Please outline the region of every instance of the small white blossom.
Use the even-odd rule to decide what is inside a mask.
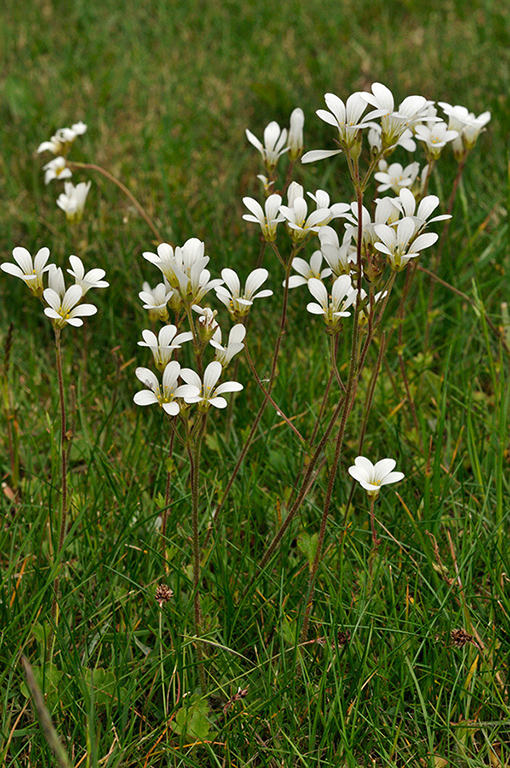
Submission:
[[[149,369],[142,367],[138,367],[135,372],[138,379],[145,385],[146,389],[136,393],[133,399],[137,405],[144,406],[158,403],[171,417],[179,414],[181,406],[176,398],[198,397],[199,388],[190,384],[178,385],[179,374],[182,373],[180,365],[177,361],[170,361],[165,368],[163,374],[161,387],[156,375]]]
[[[48,305],[43,312],[51,319],[55,328],[62,329],[67,324],[78,327],[84,324],[80,317],[94,315],[98,310],[93,304],[79,304],[83,296],[83,288],[76,283],[66,290],[62,270],[54,266],[49,272],[48,277],[49,287],[43,293],[43,298]]]
[[[263,144],[250,130],[246,129],[246,135],[251,144],[260,152],[265,166],[269,173],[273,172],[281,155],[288,151],[287,138],[287,130],[281,128],[274,120],[264,129],[264,140]]]
[[[224,348],[221,343],[222,339],[222,332],[218,325],[210,342],[210,343],[216,350],[215,359],[225,368],[231,361],[233,357],[241,351],[244,347],[243,341],[246,334],[246,327],[241,324],[237,324],[230,330],[228,344]]]
[[[307,306],[307,310],[313,314],[323,315],[326,325],[331,328],[335,328],[339,326],[340,317],[350,317],[350,312],[346,311],[355,303],[357,296],[357,290],[353,288],[351,278],[347,275],[342,275],[335,280],[330,295],[324,284],[319,280],[315,278],[311,278],[308,282],[308,287],[310,292],[319,303],[310,302]]]
[[[322,269],[322,263],[323,257],[320,250],[316,250],[312,255],[309,263],[305,260],[299,257],[295,257],[292,262],[292,268],[300,274],[290,276],[288,282],[289,289],[307,284],[309,279],[314,278],[321,280],[332,275],[332,270],[329,268]],[[284,280],[283,285],[286,285]]]
[[[332,227],[327,226],[320,229],[318,235],[321,245],[321,251],[333,274],[337,277],[343,274],[350,274],[356,264],[357,258],[357,248],[352,244],[350,236],[346,236],[341,246],[340,246],[338,234]]]
[[[350,475],[366,490],[369,497],[376,498],[379,494],[380,488],[385,485],[396,482],[398,482],[404,478],[404,473],[393,471],[396,464],[396,460],[388,458],[378,461],[374,466],[369,459],[359,455],[355,460],[355,464],[348,469]]]
[[[303,140],[304,114],[302,108],[295,108],[291,114],[290,119],[290,127],[288,137],[289,156],[291,161],[295,161],[301,156],[303,149]]]
[[[67,154],[77,136],[86,132],[87,126],[81,121],[72,125],[71,128],[62,128],[57,130],[56,134],[52,136],[50,140],[42,143],[38,147],[37,152],[40,153],[47,150],[51,151],[55,155],[60,155]]]
[[[265,206],[264,210],[257,201],[249,197],[244,197],[243,202],[251,213],[243,215],[243,219],[250,222],[257,223],[261,227],[264,238],[269,242],[274,242],[276,239],[276,230],[278,223],[284,221],[285,217],[279,212],[282,201],[281,195],[275,194],[271,194],[265,201]]]
[[[455,130],[460,134],[454,141],[452,145],[454,152],[458,160],[463,155],[465,150],[471,150],[474,146],[479,135],[484,129],[491,118],[491,114],[488,110],[477,117],[471,113],[464,107],[459,105],[453,106],[444,102],[438,102],[449,119],[448,129]]]
[[[68,269],[67,272],[75,278],[75,282],[82,287],[84,296],[91,288],[104,288],[109,286],[109,283],[103,280],[105,273],[104,269],[96,268],[91,270],[85,274],[85,269],[83,263],[80,258],[72,254],[69,259],[72,269]]]
[[[373,83],[371,93],[362,92],[361,97],[376,109],[367,115],[367,119],[380,118],[381,126],[381,136],[382,148],[386,149],[395,146],[404,133],[425,118],[429,120],[433,120],[428,111],[429,102],[422,96],[414,95],[406,97],[396,110],[393,96],[390,90],[381,83]]]
[[[221,395],[228,392],[235,392],[243,389],[243,385],[234,381],[225,382],[216,387],[216,384],[220,377],[222,372],[222,364],[218,361],[213,361],[207,367],[204,372],[203,382],[195,371],[185,368],[181,369],[181,375],[182,379],[199,390],[199,394],[191,396],[185,395],[184,399],[188,403],[199,403],[200,410],[207,410],[211,405],[218,408],[222,409],[227,406],[227,401]]]
[[[268,271],[262,267],[251,272],[246,281],[244,292],[241,288],[241,284],[238,275],[232,270],[227,268],[222,270],[221,275],[226,286],[218,286],[215,290],[218,298],[227,308],[231,317],[236,320],[246,316],[249,312],[254,300],[258,298],[270,297],[273,293],[271,290],[265,289],[256,293],[260,287],[268,279]]]
[[[81,221],[87,196],[91,186],[90,180],[89,183],[81,182],[75,186],[70,182],[65,182],[65,193],[61,193],[56,202],[59,207],[65,212],[68,223],[78,223]]]
[[[438,122],[431,127],[419,124],[415,128],[415,136],[424,145],[429,161],[438,159],[447,143],[457,138],[459,134],[456,130],[448,130],[446,123],[442,122]]]
[[[163,283],[159,283],[153,290],[147,282],[143,282],[143,290],[138,294],[143,303],[143,308],[149,310],[149,318],[152,320],[159,320],[166,321],[169,317],[167,308],[168,302],[173,298],[173,292],[166,281]]]
[[[381,182],[377,188],[378,193],[392,189],[397,195],[404,188],[412,187],[419,173],[419,162],[414,162],[408,165],[404,168],[400,163],[392,163],[389,167],[385,160],[379,161],[379,171],[374,174],[376,180]]]
[[[143,341],[139,341],[137,345],[148,347],[151,351],[153,355],[155,364],[159,371],[164,371],[166,366],[170,362],[173,350],[181,348],[181,344],[191,340],[194,335],[190,332],[185,332],[178,334],[177,329],[175,325],[167,325],[160,329],[158,336],[149,330],[142,331],[142,335]]]
[[[339,217],[349,210],[349,205],[342,203],[330,204],[329,194],[323,190],[317,190],[315,194],[308,193],[309,197],[316,203],[317,209],[308,214],[308,205],[302,194],[302,186],[294,183],[289,186],[288,196],[289,206],[282,205],[279,210],[287,220],[287,225],[294,242],[301,242],[311,234],[316,233],[333,219]]]
[[[413,241],[417,229],[414,220],[410,217],[405,217],[398,222],[397,228],[383,224],[375,225],[376,234],[380,241],[375,243],[375,248],[386,255],[388,263],[394,271],[400,271],[405,267],[409,260],[418,256],[422,250],[434,244],[438,240],[438,235],[434,233],[421,234]]]
[[[46,265],[51,251],[46,247],[40,248],[33,260],[31,255],[26,248],[17,246],[13,249],[12,253],[13,257],[17,264],[5,262],[0,265],[1,269],[8,274],[21,278],[26,284],[33,294],[37,296],[41,296],[43,291],[43,285],[44,273],[52,269],[53,265]]]
[[[71,170],[67,166],[65,157],[60,156],[55,158],[44,166],[43,169],[45,172],[45,184],[47,184],[54,179],[61,179],[70,178],[72,174]]]

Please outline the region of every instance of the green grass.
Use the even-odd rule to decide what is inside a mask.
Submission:
[[[64,331],[64,368],[75,436],[70,453],[71,527],[62,557],[60,621],[51,639],[52,566],[59,495],[58,400],[51,326],[23,285],[3,273],[0,280],[2,340],[14,322],[9,384],[19,426],[22,502],[14,505],[7,496],[11,481],[6,436],[0,456],[3,485],[0,543],[0,763],[17,768],[56,765],[30,701],[20,660],[23,653],[32,664],[55,726],[74,766],[384,767],[422,766],[504,766],[510,759],[508,688],[509,629],[509,418],[508,357],[483,315],[498,329],[509,290],[506,158],[510,13],[488,0],[473,2],[298,2],[160,2],[6,1],[0,26],[1,232],[4,262],[16,244],[34,251],[46,244],[60,266],[71,252],[106,270],[110,288],[94,298],[100,310],[82,329]],[[416,273],[403,326],[403,354],[418,421],[416,427],[397,364],[397,331],[393,332],[375,394],[363,450],[370,457],[394,456],[407,479],[381,496],[376,509],[382,545],[372,559],[367,499],[356,489],[353,509],[344,517],[350,491],[347,470],[356,455],[375,350],[359,385],[336,481],[307,645],[299,645],[313,536],[318,533],[328,476],[324,469],[267,568],[258,568],[303,462],[298,440],[269,408],[203,557],[202,595],[208,692],[201,697],[194,645],[190,500],[186,455],[176,450],[165,563],[155,522],[164,504],[168,431],[159,410],[136,408],[134,368],[149,361],[137,342],[148,323],[137,296],[143,279],[155,284],[160,276],[141,256],[157,244],[144,222],[116,188],[94,175],[84,221],[72,230],[55,204],[57,181],[45,187],[36,147],[59,127],[83,119],[90,127],[73,149],[73,160],[100,163],[130,186],[168,240],[180,244],[193,235],[205,240],[213,277],[228,265],[246,276],[258,260],[259,237],[242,219],[244,194],[260,198],[258,158],[244,137],[246,126],[259,136],[270,119],[285,124],[295,105],[304,109],[306,149],[332,146],[332,131],[314,115],[328,90],[342,97],[380,80],[400,99],[414,92],[494,116],[465,169],[438,275],[484,307],[481,311],[439,283],[435,287],[429,341],[424,341],[431,282],[425,273]],[[309,433],[329,373],[322,324],[304,311],[305,291],[293,291],[274,398],[300,431]],[[214,415],[204,451],[203,512],[218,502],[261,400],[245,361],[238,371],[246,390],[235,398],[232,429],[227,437],[224,412]],[[278,322],[281,269],[265,255],[274,297],[253,310],[251,348],[261,376],[266,376]],[[297,168],[296,175],[307,189],[327,188],[335,201],[353,198],[342,158]],[[448,155],[439,165],[430,189],[446,202],[457,167]],[[171,586],[175,597],[160,612],[153,593],[161,581]],[[463,628],[485,645],[455,646],[450,632]],[[403,274],[387,312],[388,329],[394,326]],[[245,698],[229,703],[239,689],[248,689]],[[339,359],[348,360],[348,339]]]

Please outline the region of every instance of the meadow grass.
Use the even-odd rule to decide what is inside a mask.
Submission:
[[[64,373],[69,391],[71,518],[61,571],[60,621],[53,632],[50,618],[58,533],[47,522],[59,505],[58,402],[51,326],[22,284],[1,274],[2,339],[14,323],[8,380],[20,441],[22,498],[13,503],[7,437],[2,441],[2,525],[0,529],[0,763],[17,768],[57,764],[32,706],[20,656],[27,656],[72,766],[348,766],[502,767],[510,762],[509,682],[509,358],[501,339],[510,341],[500,304],[509,299],[506,153],[510,13],[491,1],[445,2],[327,0],[267,2],[152,2],[6,1],[0,26],[2,146],[2,262],[18,244],[34,252],[46,244],[60,266],[71,252],[106,270],[110,288],[98,297],[99,315],[64,333]],[[331,146],[331,130],[314,116],[328,90],[344,97],[378,80],[401,98],[413,92],[493,115],[467,165],[437,275],[470,299],[437,282],[430,308],[430,276],[418,271],[412,287],[398,351],[397,294],[388,305],[389,348],[375,390],[363,452],[372,457],[394,456],[407,479],[377,502],[380,548],[373,557],[367,501],[358,488],[346,514],[351,487],[347,469],[357,454],[370,373],[361,378],[341,457],[307,643],[299,642],[308,578],[328,479],[324,469],[267,567],[258,568],[304,460],[299,441],[273,410],[267,409],[215,532],[202,552],[202,606],[207,692],[200,691],[193,622],[190,492],[185,452],[176,448],[165,555],[155,525],[164,505],[169,434],[159,409],[139,409],[131,401],[139,386],[133,371],[148,360],[136,344],[148,322],[137,295],[143,280],[158,281],[140,254],[157,246],[149,229],[120,191],[93,173],[85,220],[71,229],[55,204],[57,181],[45,187],[36,147],[59,127],[83,119],[90,127],[73,150],[73,160],[100,163],[130,186],[169,242],[204,239],[214,277],[227,265],[245,275],[256,266],[259,237],[242,219],[244,194],[259,198],[259,158],[245,140],[246,126],[259,136],[273,118],[284,125],[296,105],[304,109],[306,148]],[[298,291],[293,293],[273,397],[299,430],[310,430],[329,372],[321,322],[307,314]],[[219,500],[262,398],[243,359],[237,377],[246,387],[235,399],[229,433],[224,412],[214,415],[203,453],[202,503],[210,511]],[[250,351],[262,376],[267,374],[279,313],[277,295],[253,311]],[[307,189],[327,188],[336,202],[353,196],[341,157],[329,163],[297,167],[296,175]],[[430,183],[445,208],[456,170],[453,159],[443,159]],[[164,581],[175,595],[161,610],[155,600],[156,586]],[[265,256],[274,294],[281,290],[282,271]],[[414,415],[399,371],[397,350],[405,361]],[[464,630],[475,640],[462,645],[458,630]]]

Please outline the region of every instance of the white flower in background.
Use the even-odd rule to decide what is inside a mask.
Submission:
[[[315,194],[307,193],[317,205],[317,209],[308,214],[308,205],[302,194],[302,186],[294,183],[289,186],[288,196],[289,206],[282,205],[279,210],[287,220],[287,225],[294,242],[301,242],[311,234],[318,233],[319,229],[329,223],[332,219],[340,216],[349,210],[349,204],[339,203],[331,205],[328,193],[323,190],[317,190]]]
[[[369,122],[370,128],[368,135],[368,141],[373,154],[380,154],[382,151],[382,130],[380,124]],[[414,152],[416,149],[416,144],[413,138],[413,134],[411,130],[407,129],[398,140],[395,145],[395,147],[400,146],[410,152]]]
[[[62,329],[67,324],[77,327],[83,325],[81,317],[94,315],[98,310],[93,304],[79,304],[83,296],[83,289],[76,283],[66,290],[62,269],[54,267],[48,273],[49,286],[43,293],[43,298],[49,306],[45,308],[44,312],[52,321],[55,328]]]
[[[72,269],[68,269],[67,272],[75,278],[75,283],[81,286],[84,295],[92,288],[104,288],[109,286],[109,283],[103,280],[105,276],[105,272],[103,269],[97,268],[91,270],[85,274],[85,269],[83,263],[80,258],[72,254],[69,259]]]
[[[181,406],[176,398],[195,397],[199,395],[199,388],[190,384],[178,385],[179,374],[182,373],[180,365],[177,361],[170,361],[164,369],[161,386],[155,374],[149,369],[142,367],[138,367],[135,372],[138,379],[145,385],[146,389],[136,393],[133,399],[137,405],[144,406],[157,403],[171,416],[177,415],[180,411]]]
[[[302,154],[304,144],[303,135],[304,122],[305,118],[302,108],[295,108],[291,114],[290,119],[290,127],[288,137],[289,156],[291,161],[297,160]]]
[[[81,121],[72,125],[71,128],[62,128],[56,131],[56,134],[48,141],[41,143],[36,151],[39,153],[49,150],[55,155],[67,154],[77,136],[86,132],[87,126]]]
[[[43,169],[45,172],[45,184],[47,184],[54,179],[61,179],[70,178],[72,174],[71,170],[67,166],[65,157],[60,156],[55,158],[44,166]]]
[[[167,325],[160,329],[158,336],[150,330],[146,330],[142,331],[142,335],[143,341],[139,341],[137,345],[148,347],[151,351],[153,355],[155,364],[159,371],[163,372],[170,361],[172,356],[173,350],[181,348],[181,344],[192,340],[193,336],[192,332],[185,332],[178,334],[176,325]]]
[[[173,291],[166,281],[163,283],[159,283],[153,290],[147,281],[143,283],[143,290],[138,295],[143,302],[143,308],[149,310],[149,318],[152,320],[160,320],[165,321],[169,318],[167,304],[173,298]]]
[[[382,192],[390,189],[398,195],[401,189],[411,187],[414,183],[419,173],[420,168],[418,162],[414,162],[408,165],[404,168],[400,163],[392,163],[389,167],[387,163],[384,159],[379,162],[379,171],[374,174],[375,179],[380,182],[377,191]]]
[[[459,105],[453,106],[444,102],[438,102],[446,114],[449,118],[449,123],[448,128],[458,132],[459,136],[452,144],[454,151],[457,155],[463,153],[464,146],[466,150],[471,150],[474,146],[478,137],[491,118],[491,114],[488,110],[477,117],[471,113],[464,107]]]
[[[196,312],[199,316],[198,320],[199,324],[199,335],[201,340],[206,343],[212,338],[216,330],[219,326],[215,318],[218,314],[217,310],[213,310],[208,307],[203,308],[194,304],[191,309]]]
[[[244,348],[244,340],[246,333],[245,325],[237,324],[230,330],[228,343],[226,347],[222,346],[222,333],[219,325],[216,329],[210,343],[216,350],[215,360],[221,363],[223,369],[231,362],[232,358]]]
[[[1,269],[8,274],[21,278],[26,284],[33,294],[37,296],[42,296],[44,284],[43,286],[44,273],[50,271],[54,265],[46,265],[51,251],[46,247],[40,248],[33,260],[31,255],[26,248],[17,246],[13,249],[12,253],[13,257],[17,264],[5,262],[0,265]]]
[[[376,498],[379,494],[380,488],[385,485],[400,481],[405,477],[404,473],[397,471],[393,471],[396,464],[396,460],[388,458],[378,461],[374,466],[369,459],[359,455],[355,460],[355,464],[348,469],[349,474],[366,490],[369,497]]]
[[[259,203],[254,199],[249,197],[244,197],[243,202],[251,213],[243,215],[243,219],[250,222],[257,223],[261,227],[263,236],[268,242],[272,242],[276,240],[276,229],[278,224],[286,219],[279,211],[282,201],[281,195],[275,194],[271,194],[265,201],[265,208],[263,209]]]
[[[250,273],[246,281],[244,292],[241,288],[241,284],[238,275],[232,270],[227,268],[222,270],[221,274],[226,287],[221,285],[216,288],[216,294],[218,298],[227,308],[231,317],[236,320],[246,316],[249,312],[254,300],[258,298],[270,297],[274,293],[267,289],[257,292],[260,287],[268,278],[268,271],[263,268],[256,269]]]
[[[418,140],[422,142],[429,160],[437,160],[440,156],[443,149],[447,143],[457,138],[459,134],[456,130],[448,130],[447,126],[445,122],[437,122],[431,127],[421,124],[415,126],[415,135]]]
[[[277,122],[273,121],[264,129],[264,140],[263,144],[250,130],[246,129],[246,135],[251,144],[260,152],[265,166],[270,174],[274,171],[281,155],[288,151],[287,138],[287,129],[281,129]]]
[[[271,189],[274,185],[275,181],[273,180],[268,179],[265,175],[259,174],[258,173],[257,178],[260,180],[263,185],[265,195],[267,196],[271,193]]]
[[[204,255],[205,248],[204,243],[196,238],[190,238],[183,246],[174,248],[166,243],[159,244],[156,254],[144,251],[143,256],[160,269],[172,288],[177,292],[184,303],[188,304],[199,303],[206,293],[223,282],[219,278],[210,280],[210,272],[205,268],[209,261],[209,257]]]
[[[307,310],[313,314],[323,315],[326,325],[331,328],[339,327],[340,318],[350,316],[350,312],[346,311],[355,303],[357,296],[357,290],[353,288],[351,278],[347,275],[342,275],[334,282],[330,295],[324,284],[319,280],[315,278],[311,278],[308,282],[308,287],[310,292],[319,303],[310,302],[307,306]]]
[[[288,282],[289,288],[294,288],[306,284],[311,277],[321,280],[330,276],[332,272],[331,268],[326,268],[322,269],[323,256],[320,250],[316,250],[312,255],[309,263],[305,260],[299,257],[295,257],[292,262],[292,268],[300,274],[290,276]],[[286,285],[284,280],[283,285]]]
[[[374,225],[379,242],[375,242],[375,248],[386,255],[388,263],[394,271],[400,271],[405,267],[409,260],[418,256],[422,250],[434,244],[438,240],[438,235],[434,233],[421,234],[413,241],[417,229],[413,217],[405,217],[398,222],[397,228],[382,224]]]
[[[235,392],[243,389],[243,385],[234,381],[225,382],[216,387],[216,385],[222,373],[222,364],[218,361],[213,361],[207,367],[204,372],[203,382],[195,371],[185,368],[181,369],[181,378],[189,384],[199,390],[199,394],[191,396],[185,395],[184,398],[187,403],[199,403],[200,410],[207,410],[211,405],[215,407],[223,409],[227,406],[227,401],[221,395],[228,392]]]
[[[395,146],[404,133],[425,118],[430,121],[435,119],[428,112],[429,102],[422,96],[414,95],[406,97],[396,110],[393,96],[390,90],[381,83],[373,83],[371,93],[361,92],[361,97],[376,109],[367,115],[367,119],[380,118],[382,134],[381,132],[382,149],[386,149]]]
[[[357,251],[356,246],[352,244],[350,236],[345,237],[341,247],[338,235],[332,227],[326,226],[320,229],[318,235],[321,245],[321,252],[333,273],[337,277],[343,274],[350,274],[357,261]]]
[[[70,182],[65,182],[65,193],[61,193],[56,202],[59,207],[65,212],[68,223],[77,223],[81,221],[87,196],[91,186],[90,180],[89,183],[81,182],[75,186]]]

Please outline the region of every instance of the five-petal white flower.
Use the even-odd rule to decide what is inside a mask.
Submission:
[[[103,279],[105,276],[105,270],[98,268],[93,269],[86,273],[83,263],[80,258],[72,254],[69,259],[72,269],[68,269],[67,272],[75,278],[75,282],[82,287],[84,296],[91,288],[104,288],[109,286],[109,283]]]
[[[193,336],[192,332],[185,332],[178,334],[176,326],[169,324],[160,329],[158,336],[150,330],[146,330],[142,331],[143,341],[139,341],[137,345],[149,347],[153,355],[155,364],[159,371],[164,371],[172,356],[173,350],[181,348],[181,344],[191,340]]]
[[[308,282],[308,287],[310,292],[319,303],[312,302],[307,305],[307,310],[313,314],[323,314],[326,325],[331,328],[337,328],[339,325],[340,318],[350,316],[350,312],[346,311],[355,303],[357,296],[357,290],[353,287],[351,279],[348,275],[342,275],[335,280],[330,295],[324,284],[319,280],[315,278],[311,278]]]
[[[80,285],[74,284],[66,290],[62,270],[59,268],[53,267],[48,274],[49,287],[43,292],[43,298],[48,305],[44,310],[45,315],[49,317],[56,329],[62,329],[67,324],[77,327],[83,325],[81,317],[94,315],[98,308],[91,304],[79,304],[83,296],[83,290]]]
[[[43,291],[43,277],[44,273],[52,269],[52,265],[46,265],[51,251],[46,247],[40,248],[33,260],[31,255],[26,248],[18,246],[13,249],[12,253],[13,257],[17,264],[13,264],[8,262],[2,263],[0,267],[5,273],[21,278],[26,284],[34,295],[41,296]]]
[[[244,291],[242,291],[240,281],[238,275],[231,269],[227,268],[222,270],[221,274],[226,287],[223,285],[216,287],[216,294],[218,298],[227,308],[232,319],[236,320],[246,316],[249,312],[255,298],[262,298],[271,296],[273,293],[270,289],[265,289],[256,293],[260,287],[268,279],[268,271],[263,268],[259,268],[252,271],[247,278]]]
[[[243,202],[251,213],[242,215],[244,220],[258,224],[261,227],[264,238],[269,242],[274,242],[276,239],[276,231],[278,223],[284,221],[285,217],[279,212],[282,201],[281,195],[275,194],[271,194],[265,201],[265,205],[264,210],[261,206],[255,199],[248,197],[243,197]]]
[[[245,325],[237,324],[231,328],[229,335],[228,343],[226,347],[222,346],[222,332],[218,325],[210,342],[210,344],[216,349],[215,360],[219,361],[224,369],[231,361],[232,358],[244,348],[244,340],[246,333]]]
[[[243,389],[243,385],[234,381],[228,381],[216,386],[222,372],[222,364],[218,361],[212,361],[204,371],[203,382],[197,373],[191,369],[185,368],[181,369],[181,378],[190,385],[198,388],[199,394],[191,396],[185,395],[184,399],[188,403],[199,403],[199,410],[207,410],[211,405],[218,408],[222,409],[227,406],[227,402],[225,398],[221,397],[223,393],[239,391]]]
[[[178,385],[179,374],[183,374],[178,361],[170,361],[164,369],[161,386],[155,374],[149,369],[142,367],[138,367],[135,372],[138,379],[145,385],[146,389],[136,393],[133,399],[136,404],[143,406],[157,403],[171,416],[177,415],[180,411],[181,406],[176,398],[197,398],[200,388],[192,384]]]
[[[395,472],[393,471],[396,464],[396,460],[388,458],[378,461],[375,465],[368,459],[362,456],[358,456],[355,460],[355,464],[348,469],[349,474],[366,490],[369,497],[376,498],[382,486],[402,480],[405,475],[400,471]]]
[[[143,302],[143,308],[149,310],[149,318],[152,320],[160,320],[165,321],[169,318],[167,304],[173,297],[174,293],[166,281],[163,283],[159,283],[153,290],[147,281],[143,283],[143,290],[138,295]]]
[[[47,184],[54,179],[62,179],[69,178],[73,175],[71,171],[67,166],[66,159],[61,156],[58,156],[42,167],[45,172],[45,184]]]

